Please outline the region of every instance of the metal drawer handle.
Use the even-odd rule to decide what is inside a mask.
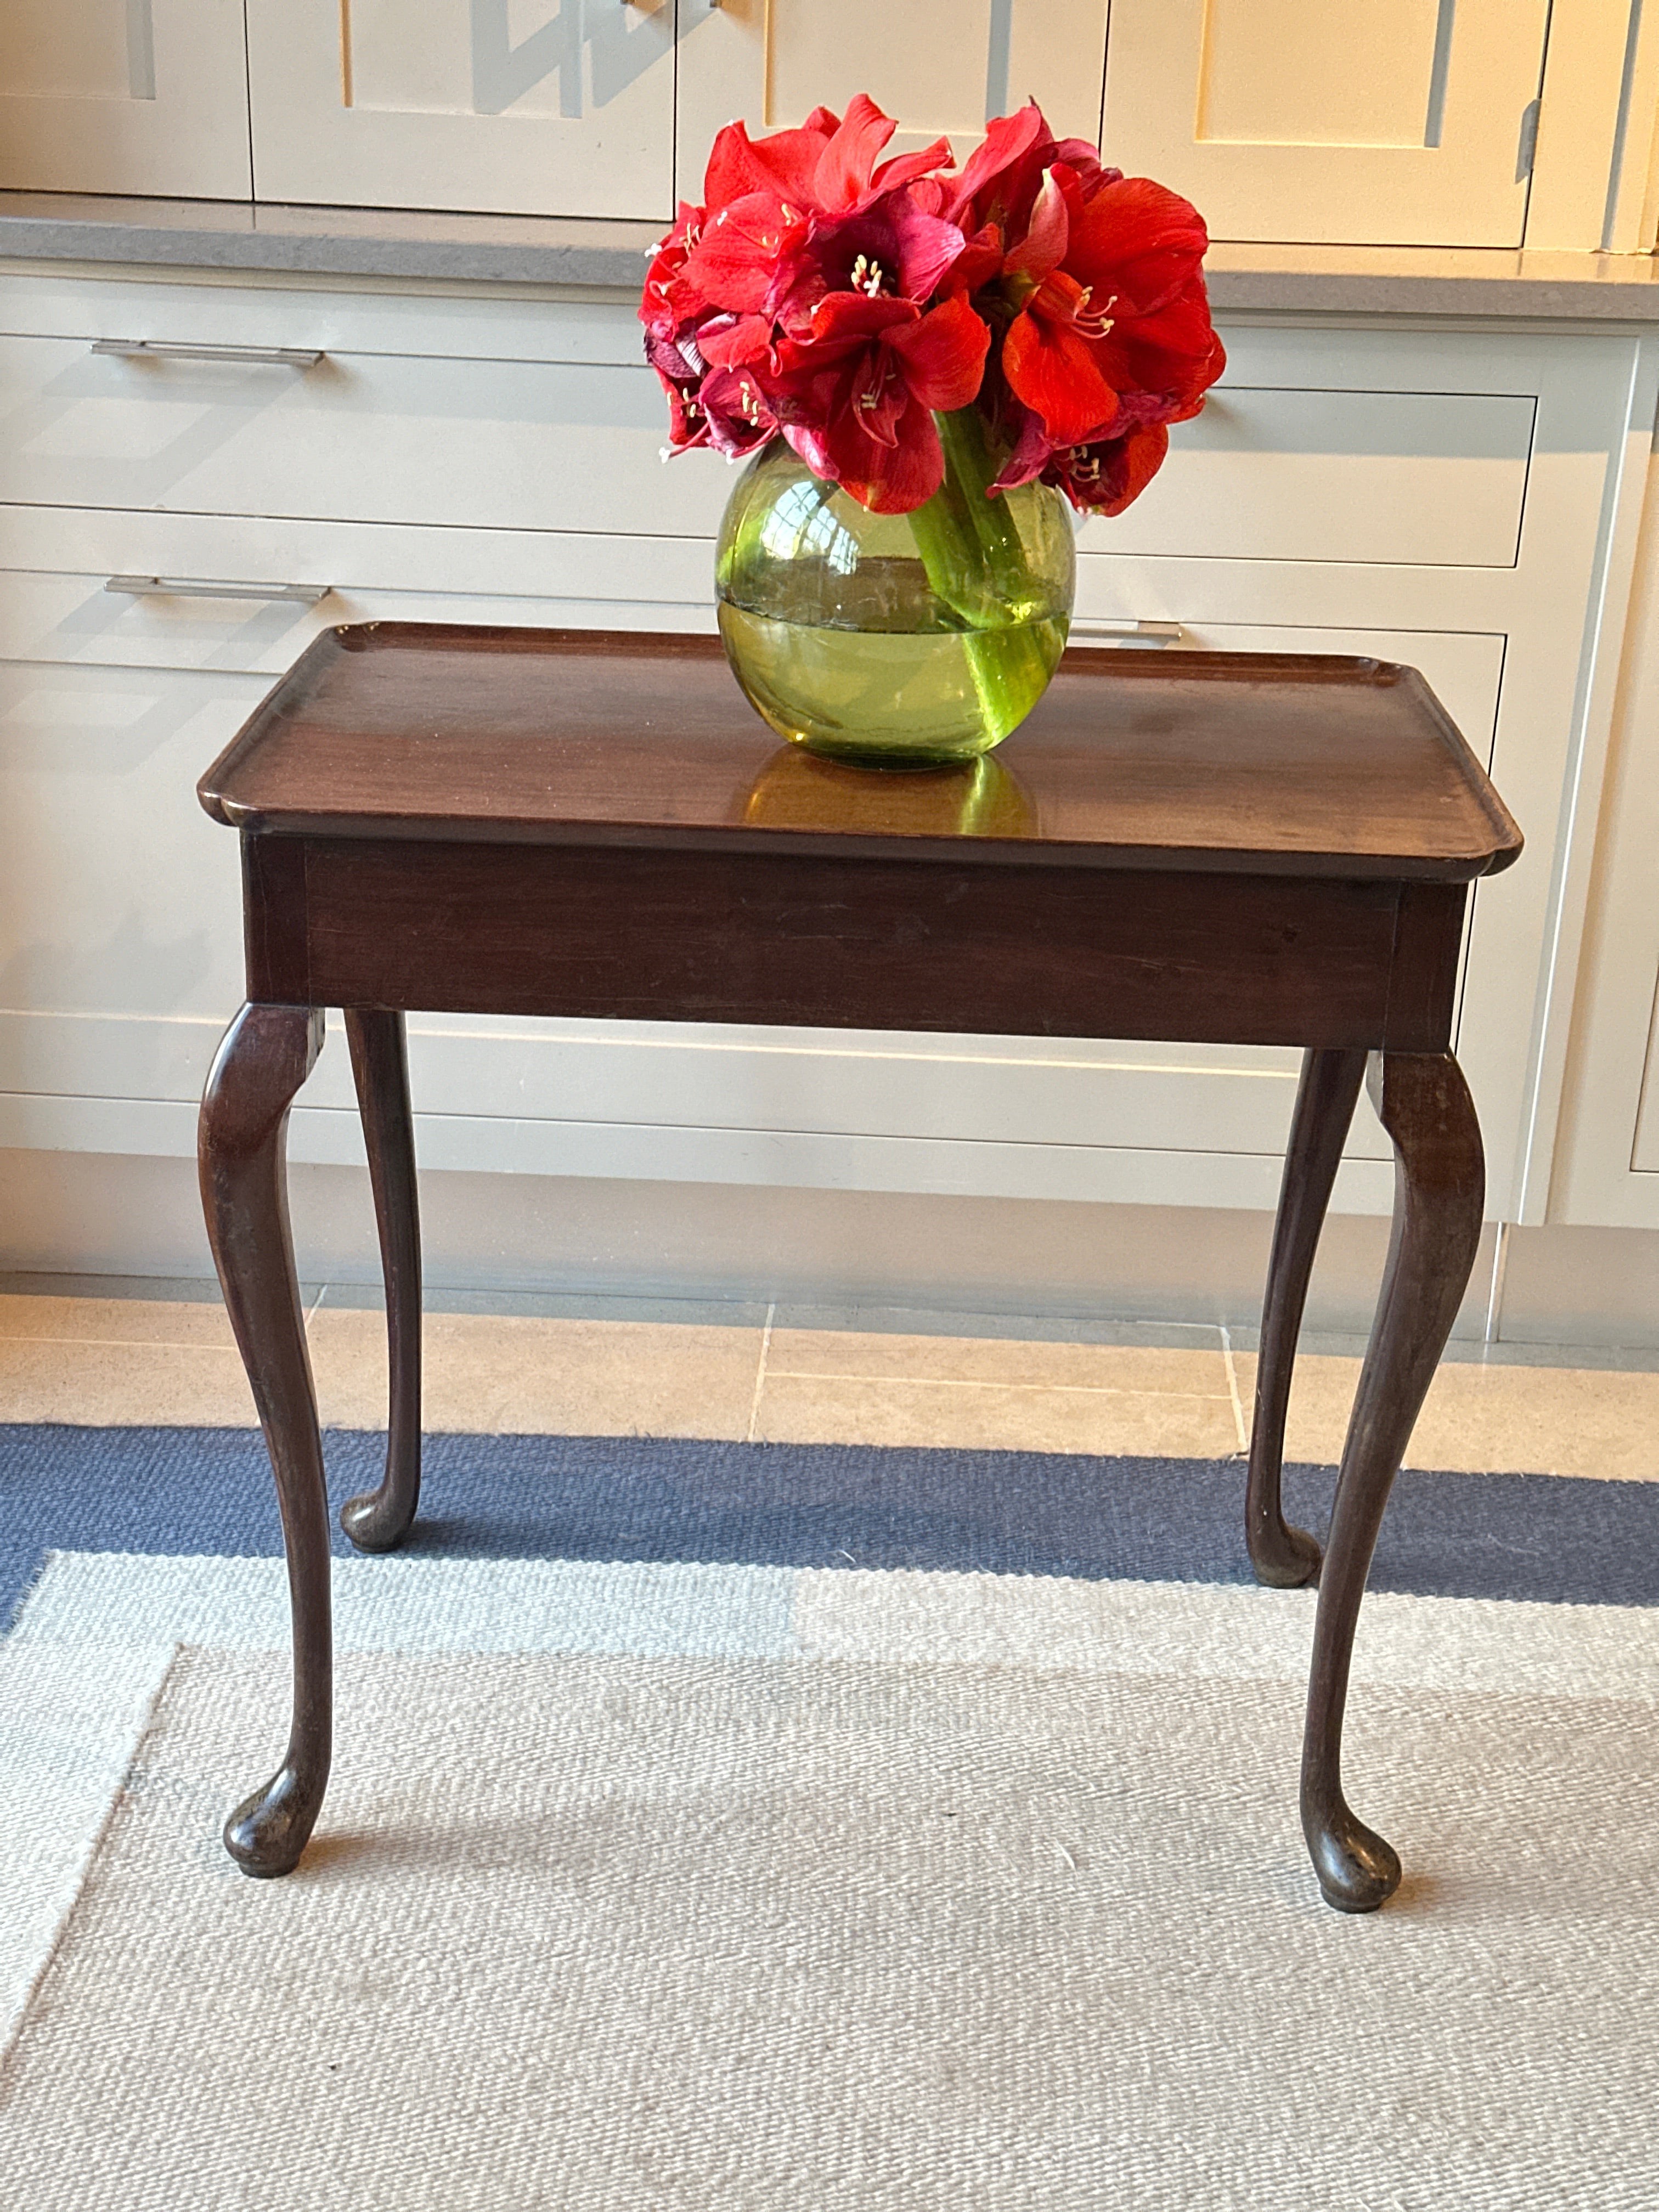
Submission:
[[[129,359],[165,359],[227,363],[282,365],[306,370],[325,359],[324,350],[105,338],[93,343],[93,354]]]
[[[1140,619],[1073,621],[1068,635],[1073,638],[1129,638],[1159,643],[1178,643],[1185,635],[1183,625],[1177,621]]]
[[[327,596],[333,587],[326,585],[299,584],[259,584],[240,581],[180,579],[127,574],[109,577],[104,587],[106,591],[136,597],[155,596],[204,599],[238,599],[314,605]]]

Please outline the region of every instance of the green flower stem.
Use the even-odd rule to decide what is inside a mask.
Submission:
[[[975,406],[934,417],[945,459],[945,476],[938,493],[909,516],[912,532],[934,596],[969,634],[965,650],[987,725],[1006,731],[1019,720],[1047,683],[1048,671],[1038,638],[1025,626],[1037,612],[1028,557],[1003,495],[988,496],[1000,464],[989,447],[984,418]]]

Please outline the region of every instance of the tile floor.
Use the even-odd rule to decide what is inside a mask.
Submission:
[[[1245,1448],[1255,1364],[1248,1334],[1211,1326],[1042,1321],[1018,1316],[799,1309],[605,1298],[512,1298],[433,1293],[425,1327],[427,1423],[431,1429],[481,1432],[672,1433],[699,1437],[1225,1458]],[[0,1421],[251,1425],[252,1405],[222,1310],[206,1285],[123,1282],[0,1278]],[[1456,1346],[1440,1371],[1414,1436],[1408,1463],[1449,1471],[1512,1471],[1659,1480],[1659,1354],[1561,1347]],[[309,1334],[323,1418],[329,1425],[374,1428],[385,1422],[384,1322],[370,1295],[344,1285],[307,1287]],[[1291,1458],[1331,1461],[1338,1457],[1361,1346],[1312,1338],[1299,1358],[1287,1438]]]

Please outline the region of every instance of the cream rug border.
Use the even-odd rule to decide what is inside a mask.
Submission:
[[[406,1561],[337,1560],[333,1571],[337,1647],[343,1652],[782,1658],[1005,1666],[1030,1672],[1183,1676],[1239,1681],[1299,1680],[1307,1664],[1315,1594],[1232,1585],[652,1563]],[[0,2051],[3,2050],[61,1933],[180,1644],[271,1653],[270,1742],[278,1748],[288,1692],[286,1581],[281,1560],[53,1553],[0,1652]],[[1659,1638],[1650,1610],[1376,1594],[1366,1600],[1354,1653],[1356,1685],[1659,1702]]]

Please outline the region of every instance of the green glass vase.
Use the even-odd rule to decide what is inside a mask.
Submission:
[[[1076,555],[1069,509],[1060,493],[1036,483],[991,498],[986,494],[1000,467],[975,408],[937,418],[946,462],[940,491],[910,514],[877,515],[813,473],[780,438],[749,463],[726,508],[716,550],[718,621],[727,658],[746,696],[775,732],[814,753],[857,765],[916,769],[968,762],[994,748],[1027,717],[1048,685],[1065,645],[1074,594]]]

